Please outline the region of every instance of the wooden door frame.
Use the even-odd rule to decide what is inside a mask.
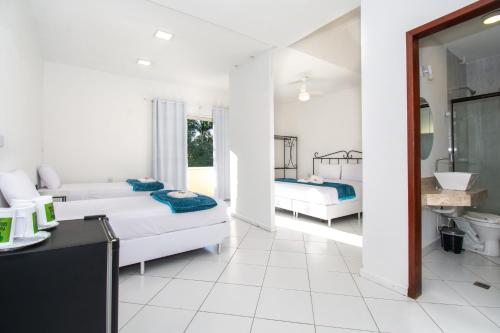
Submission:
[[[422,292],[422,261],[421,228],[421,182],[420,137],[420,100],[419,55],[419,39],[426,37],[440,31],[500,8],[500,0],[481,0],[416,28],[406,33],[407,73],[407,142],[408,156],[408,234],[409,248],[408,259],[409,263],[408,272],[409,276],[408,291],[408,297],[417,298]]]

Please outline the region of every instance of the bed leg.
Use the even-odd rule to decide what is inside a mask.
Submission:
[[[328,222],[328,227],[332,227],[331,226],[332,219],[329,219]]]
[[[217,246],[217,253],[220,255],[222,251],[222,243],[218,243]]]
[[[357,213],[358,221],[358,225],[362,224],[361,223],[361,212],[359,212]]]
[[[144,262],[140,262],[140,275],[144,275],[145,271],[145,262],[143,261]]]

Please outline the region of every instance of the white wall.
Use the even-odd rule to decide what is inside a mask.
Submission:
[[[152,141],[152,108],[151,99],[155,97],[185,100],[188,114],[211,117],[211,106],[215,104],[227,104],[227,93],[192,87],[140,79],[76,67],[52,63],[45,63],[44,69],[43,137],[44,161],[54,166],[61,176],[63,182],[81,182],[106,181],[111,177],[114,181],[151,175]]]
[[[274,127],[274,110],[273,93],[272,62],[270,53],[268,52],[256,57],[245,64],[241,65],[230,73],[230,144],[231,166],[231,205],[233,214],[262,227],[269,230],[274,229],[274,145],[273,141]]]
[[[36,36],[36,32],[30,16],[29,6],[23,0],[2,0],[0,4],[0,134],[4,136],[5,146],[0,148],[0,171],[7,171],[18,168],[25,170],[34,182],[36,178],[36,167],[41,159],[41,140],[42,136],[41,123],[42,78],[43,72],[41,55]]]
[[[448,135],[450,118],[444,116],[448,110],[448,86],[447,63],[447,49],[431,37],[422,40],[420,47],[420,59],[421,65],[431,65],[433,72],[433,79],[422,78],[420,81],[421,96],[429,103],[432,114],[434,133],[434,138],[431,153],[427,159],[421,161],[421,177],[432,177],[435,170],[435,161],[440,158],[448,157]],[[428,208],[422,208],[422,247],[425,248],[435,242],[439,237],[436,226],[438,216]],[[443,162],[440,166],[440,170],[444,170],[447,162]]]
[[[401,292],[406,293],[408,285],[408,225],[407,180],[406,67],[405,33],[409,30],[453,11],[474,1],[468,0],[431,0],[411,1],[387,0],[381,5],[379,1],[362,0],[361,28],[362,32],[362,125],[364,161],[364,171],[363,194],[364,198],[363,263],[362,274],[376,280]]]
[[[345,89],[320,97],[313,97],[309,102],[277,103],[275,111],[275,135],[292,135],[298,137],[298,177],[303,178],[312,175],[312,157],[316,151],[322,155],[341,150],[361,150],[361,95],[360,86],[351,88]],[[276,160],[282,162],[283,149],[281,144],[280,149],[276,146]],[[282,177],[282,173],[277,175]]]

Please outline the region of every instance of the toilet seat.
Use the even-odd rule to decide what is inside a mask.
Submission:
[[[462,216],[466,219],[473,221],[485,223],[496,224],[500,224],[500,216],[494,214],[481,212],[472,211],[468,211]]]

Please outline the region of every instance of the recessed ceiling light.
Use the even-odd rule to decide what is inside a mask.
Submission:
[[[499,22],[500,22],[500,10],[496,10],[488,14],[483,17],[483,23],[487,25],[492,24]]]
[[[155,35],[154,36],[159,39],[167,40],[167,41],[172,39],[174,35],[171,33],[159,30],[155,33]]]
[[[138,65],[146,66],[150,66],[151,65],[151,61],[146,59],[138,59],[137,62]]]

